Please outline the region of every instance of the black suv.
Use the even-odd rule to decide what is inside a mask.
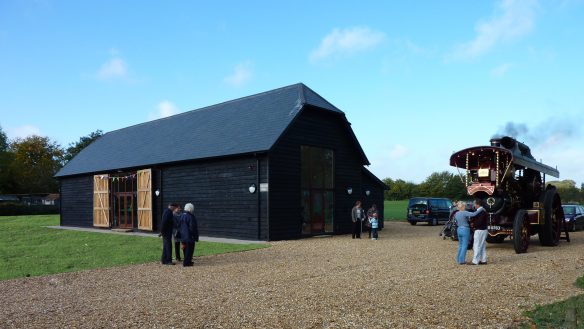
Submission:
[[[407,219],[410,224],[415,225],[419,222],[426,222],[430,225],[435,225],[442,221],[448,221],[452,208],[452,200],[445,198],[418,197],[414,198],[411,198],[408,203],[407,214]]]
[[[567,204],[562,206],[564,212],[565,224],[570,231],[575,231],[579,228],[584,230],[584,207],[579,205],[573,204]]]

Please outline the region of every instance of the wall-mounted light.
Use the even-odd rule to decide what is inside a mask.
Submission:
[[[156,191],[154,192],[157,197],[160,195],[160,190],[156,189],[158,190],[154,190]]]
[[[351,195],[353,192],[353,191],[352,187],[347,187],[346,192],[347,190],[347,194]]]
[[[256,186],[253,182],[249,187],[248,189],[250,194],[251,193],[252,194],[256,192]]]
[[[372,193],[371,192],[370,190],[366,190],[365,192],[366,196],[368,196]]]

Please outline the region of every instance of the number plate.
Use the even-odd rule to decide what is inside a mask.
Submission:
[[[417,211],[412,211],[413,214],[418,214],[421,212]]]
[[[488,230],[493,231],[500,231],[501,229],[501,227],[499,226],[488,226]]]

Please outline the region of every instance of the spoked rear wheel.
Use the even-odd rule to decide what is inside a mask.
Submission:
[[[538,233],[540,243],[545,246],[557,246],[559,241],[562,228],[563,215],[563,211],[560,198],[555,188],[548,188],[545,193],[544,202],[544,222]]]

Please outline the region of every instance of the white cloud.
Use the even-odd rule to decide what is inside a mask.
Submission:
[[[498,66],[491,70],[491,76],[494,77],[503,77],[512,66],[513,65],[509,63],[505,63],[503,64]]]
[[[106,80],[123,79],[127,78],[128,74],[127,67],[125,61],[118,56],[112,58],[108,61],[104,63],[96,73],[96,77],[101,80]]]
[[[240,87],[246,83],[252,78],[253,74],[253,69],[251,61],[247,61],[237,64],[235,67],[233,73],[224,78],[224,82],[232,86],[236,87]]]
[[[495,16],[485,21],[478,22],[475,28],[476,34],[474,39],[466,43],[460,44],[451,56],[456,59],[464,59],[477,57],[486,53],[501,43],[513,40],[523,36],[529,33],[533,30],[535,23],[535,11],[538,6],[537,0],[502,0],[498,5]]]
[[[309,60],[314,63],[336,55],[347,55],[371,49],[375,47],[385,39],[384,33],[372,30],[367,27],[349,27],[351,28],[341,29],[335,28],[332,32],[325,36],[318,47],[310,53]]]
[[[175,105],[171,102],[167,100],[164,100],[159,103],[156,111],[152,113],[149,114],[149,120],[153,120],[171,116],[176,114],[179,113],[179,112]]]
[[[401,158],[402,158],[408,153],[408,149],[405,146],[398,144],[394,146],[393,146],[389,153],[389,155],[390,159],[395,160]]]
[[[22,125],[24,126],[14,127],[6,127],[6,134],[9,139],[22,138],[24,138],[32,135],[36,135],[40,136],[42,135],[41,130],[37,127],[30,125]]]

